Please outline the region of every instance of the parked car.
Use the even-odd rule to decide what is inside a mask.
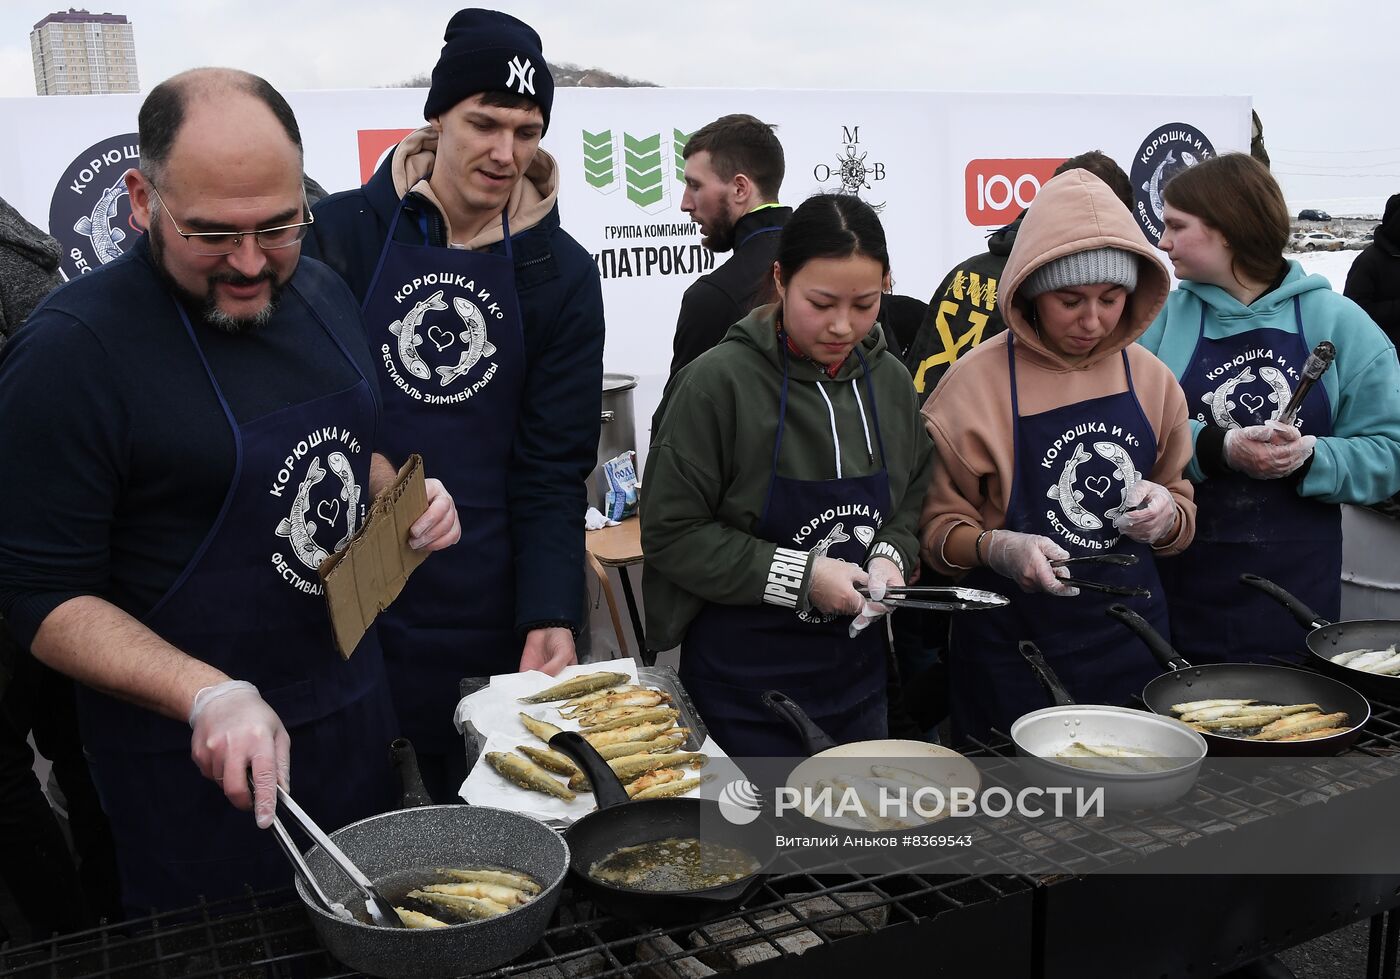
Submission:
[[[1317,209],[1303,209],[1298,214],[1298,220],[1323,221],[1331,221],[1332,217],[1328,212]]]
[[[1345,245],[1344,239],[1325,231],[1306,232],[1295,236],[1294,245],[1296,249],[1305,251],[1324,250],[1333,251],[1342,249]]]

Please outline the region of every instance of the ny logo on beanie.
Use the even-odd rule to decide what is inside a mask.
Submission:
[[[523,95],[528,91],[529,94],[535,94],[534,78],[535,70],[528,58],[523,60],[517,55],[508,63],[509,75],[505,83],[506,88],[511,88],[518,81],[517,93]]]

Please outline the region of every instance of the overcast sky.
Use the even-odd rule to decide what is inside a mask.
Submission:
[[[1393,48],[1400,31],[1400,4],[1371,0],[1180,0],[1152,3],[1027,0],[804,0],[696,0],[667,4],[644,0],[504,0],[496,5],[531,23],[542,34],[546,57],[601,68],[671,87],[770,88],[1250,95],[1264,122],[1267,146],[1291,204],[1349,213],[1379,212],[1388,194],[1400,191],[1400,61]],[[125,14],[133,21],[142,88],[187,67],[218,63],[253,70],[284,90],[369,87],[393,83],[431,69],[448,18],[462,4],[449,0],[202,0],[112,0],[87,9]],[[36,0],[0,0],[0,97],[35,95],[28,35],[34,23],[60,6]]]

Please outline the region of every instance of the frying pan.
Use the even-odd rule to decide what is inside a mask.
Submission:
[[[800,792],[805,788],[815,789],[817,782],[830,778],[834,774],[831,760],[845,758],[864,760],[887,759],[901,767],[912,764],[918,772],[945,786],[970,789],[974,794],[980,788],[981,776],[975,765],[961,754],[944,746],[921,741],[897,739],[881,739],[838,744],[795,702],[781,691],[771,690],[760,695],[766,706],[793,727],[801,740],[808,758],[799,763],[787,777],[786,784]],[[912,830],[918,832],[925,830],[926,823]],[[814,817],[807,816],[826,826],[833,826]],[[842,821],[839,828],[850,829],[850,825]]]
[[[1042,760],[1040,773],[1049,785],[1103,789],[1105,805],[1111,809],[1147,809],[1173,802],[1191,789],[1208,750],[1203,736],[1178,720],[1124,707],[1076,704],[1034,643],[1025,641],[1018,647],[1056,704],[1024,714],[1011,725],[1010,735],[1020,755]],[[1161,770],[1144,772],[1087,770],[1058,759],[1075,741],[1087,745],[1133,749],[1163,761]]]
[[[1202,733],[1212,755],[1260,757],[1313,757],[1335,754],[1353,745],[1371,714],[1370,704],[1360,693],[1338,680],[1306,670],[1262,664],[1215,664],[1195,667],[1182,658],[1146,620],[1122,604],[1115,604],[1106,611],[1138,635],[1163,667],[1170,671],[1148,682],[1141,695],[1149,710],[1163,716],[1173,716],[1171,705],[1182,702],[1226,698],[1253,698],[1266,703],[1284,704],[1317,703],[1325,713],[1347,712],[1352,727],[1341,733],[1322,738],[1293,742],[1248,740],[1209,733]]]
[[[1385,676],[1332,663],[1329,657],[1358,648],[1381,649],[1400,642],[1400,622],[1389,620],[1356,620],[1331,623],[1283,588],[1270,580],[1251,574],[1243,574],[1240,579],[1243,584],[1258,589],[1278,601],[1306,628],[1311,629],[1306,638],[1311,665],[1323,672],[1368,693],[1389,701],[1400,701],[1400,676]]]
[[[593,787],[598,809],[574,822],[564,833],[572,855],[570,866],[580,887],[598,904],[622,919],[636,923],[674,925],[706,921],[739,906],[761,883],[761,870],[739,880],[713,887],[684,891],[647,890],[608,883],[592,877],[588,871],[596,862],[622,848],[672,838],[696,838],[738,847],[759,859],[772,848],[772,832],[762,819],[742,827],[731,824],[722,814],[715,800],[680,797],[633,802],[606,761],[576,732],[565,731],[550,738],[550,746],[568,755],[583,769]]]
[[[570,849],[563,839],[541,821],[519,813],[465,804],[420,807],[383,813],[343,827],[329,835],[344,853],[393,900],[395,888],[389,881],[422,883],[439,867],[507,867],[530,875],[541,885],[541,892],[526,904],[499,916],[433,929],[386,928],[345,919],[324,909],[298,876],[296,888],[322,944],[334,958],[356,970],[389,979],[442,979],[486,970],[515,959],[540,940],[554,912],[569,865]],[[305,856],[306,863],[331,900],[353,906],[358,893],[318,845]]]

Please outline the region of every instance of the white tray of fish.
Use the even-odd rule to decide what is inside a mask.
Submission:
[[[489,685],[465,697],[456,710],[457,725],[476,732],[481,752],[458,793],[468,803],[526,813],[564,827],[595,809],[593,794],[567,773],[572,766],[545,744],[553,730],[582,731],[611,760],[639,798],[696,795],[707,777],[704,769],[710,759],[725,757],[721,749],[706,733],[671,669],[640,667],[630,658],[568,667],[555,678],[536,671],[492,677]],[[531,703],[542,693],[552,699]]]

